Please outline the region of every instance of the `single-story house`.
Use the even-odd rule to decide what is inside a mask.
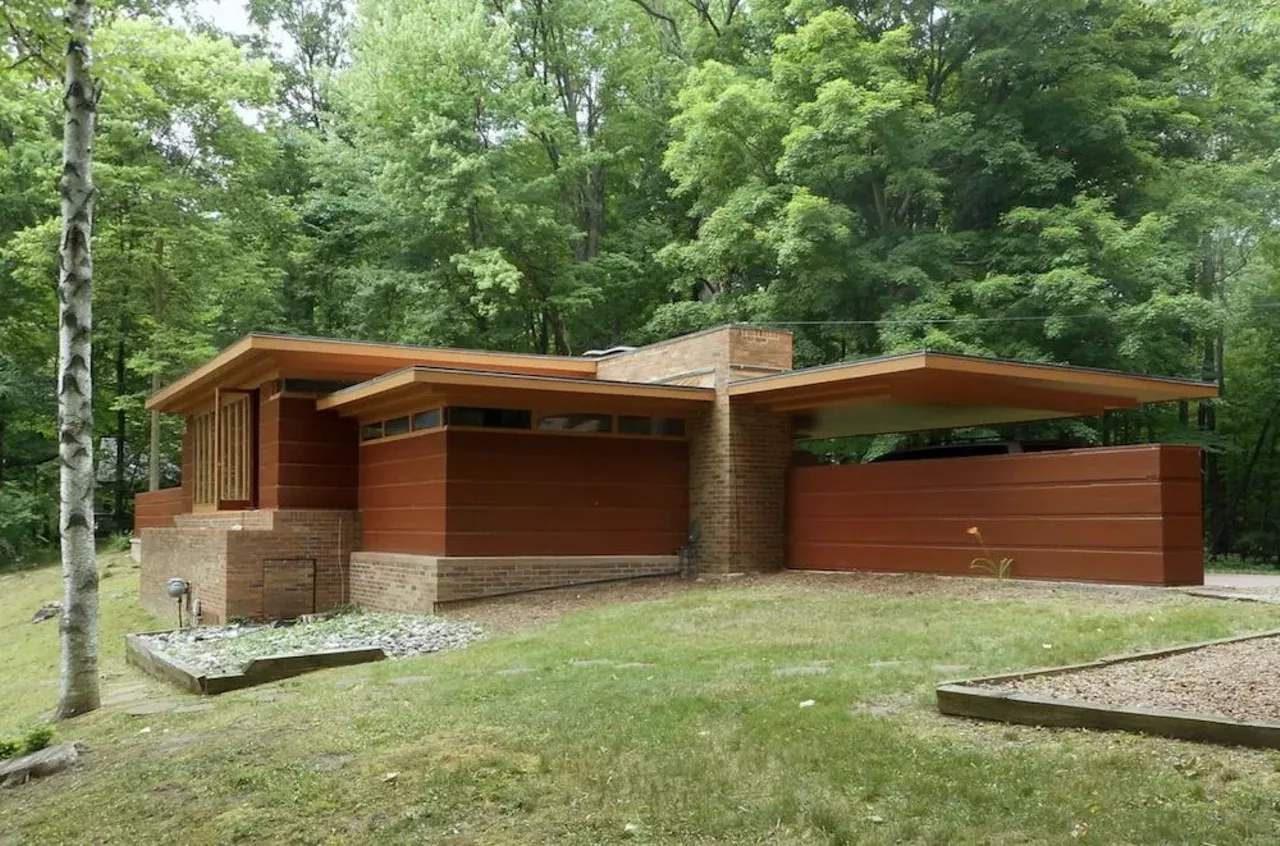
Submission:
[[[548,587],[677,572],[771,571],[782,568],[966,573],[978,549],[966,529],[976,525],[999,554],[1016,558],[1016,577],[1188,585],[1202,580],[1200,458],[1194,446],[1150,445],[842,466],[805,466],[792,458],[797,439],[1041,420],[1216,395],[1211,384],[1088,369],[985,359],[926,351],[801,370],[792,369],[792,335],[784,331],[728,326],[648,345],[575,358],[252,334],[149,398],[147,407],[185,418],[181,487],[137,495],[143,603],[172,613],[167,579],[187,581],[186,610],[206,622],[291,616],[351,603],[375,610],[431,611],[438,603]]]

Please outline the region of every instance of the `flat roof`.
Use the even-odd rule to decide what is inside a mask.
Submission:
[[[999,424],[1078,416],[1095,416],[1111,409],[1134,408],[1146,403],[1213,398],[1218,393],[1216,384],[1193,380],[1135,375],[1116,371],[1052,364],[1018,362],[924,350],[741,380],[729,386],[730,399],[793,414],[798,437],[820,438]]]
[[[608,411],[619,405],[632,408],[692,408],[715,399],[715,390],[711,388],[554,376],[493,372],[415,365],[386,374],[317,399],[316,406],[318,410],[333,410],[345,416],[373,418],[413,404],[484,404],[501,407],[529,403],[539,404],[552,403],[567,411],[587,411],[595,404],[608,406],[595,410]]]
[[[596,372],[596,360],[573,357],[428,347],[389,343],[329,339],[255,332],[226,348],[212,359],[149,397],[145,408],[178,413],[210,399],[213,388],[251,388],[275,377],[364,379],[415,364],[494,372],[593,378]]]

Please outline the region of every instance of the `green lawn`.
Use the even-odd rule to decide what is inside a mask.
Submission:
[[[1280,827],[1280,756],[1123,735],[1044,730],[947,720],[932,711],[932,685],[943,678],[1091,658],[1114,652],[1280,626],[1274,607],[1190,599],[1182,595],[1056,591],[998,583],[786,576],[687,591],[670,598],[584,609],[544,625],[497,636],[461,652],[313,674],[273,686],[275,702],[227,693],[206,712],[135,717],[107,710],[58,727],[61,739],[84,738],[91,748],[85,768],[0,795],[0,843],[438,842],[443,843],[878,843],[1273,842]],[[55,570],[0,577],[0,653],[6,657],[0,712],[12,731],[29,724],[52,705],[57,633],[53,623],[27,624],[32,609],[58,592]],[[105,669],[121,683],[120,633],[154,625],[130,600],[136,572],[119,562],[103,585]],[[826,675],[774,675],[776,669],[823,663]],[[518,666],[534,672],[498,674]]]

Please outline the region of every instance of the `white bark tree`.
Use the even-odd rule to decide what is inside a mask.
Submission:
[[[94,542],[94,486],[91,364],[92,284],[91,238],[94,191],[92,176],[93,140],[98,91],[92,72],[91,39],[94,13],[92,0],[67,0],[64,22],[66,29],[64,112],[64,164],[60,183],[62,230],[60,250],[58,408],[60,475],[60,528],[64,599],[60,623],[61,647],[61,676],[57,718],[62,719],[95,710],[100,704],[98,673],[98,581]]]

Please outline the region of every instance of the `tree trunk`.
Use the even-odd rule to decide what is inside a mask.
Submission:
[[[94,192],[92,177],[92,148],[97,98],[90,48],[93,19],[92,0],[68,0],[64,21],[68,34],[65,58],[64,125],[64,164],[60,183],[62,223],[60,251],[58,396],[60,481],[60,529],[64,598],[60,623],[61,655],[60,692],[56,715],[60,720],[97,709],[100,703],[98,676],[98,587],[94,543],[94,490],[91,346],[92,264],[90,246]]]
[[[148,490],[153,492],[160,489],[161,476],[160,467],[160,412],[153,409],[150,413],[150,423],[148,465],[149,473]],[[163,286],[164,244],[163,238],[157,238],[155,251],[156,255],[154,299],[154,313],[157,325],[163,324],[164,308]],[[159,371],[152,373],[151,384],[151,393],[157,392],[162,385]],[[310,317],[314,320],[314,308]]]
[[[154,492],[160,489],[161,476],[160,469],[160,411],[153,409],[150,413],[149,470],[148,490]],[[153,394],[160,389],[160,377],[158,372],[152,375],[151,389]]]
[[[122,336],[117,340],[114,365],[115,387],[118,408],[116,412],[113,520],[113,532],[119,533],[125,524],[126,502],[127,498],[125,465],[126,453],[127,419],[126,411],[119,401],[126,391],[125,344]]]

